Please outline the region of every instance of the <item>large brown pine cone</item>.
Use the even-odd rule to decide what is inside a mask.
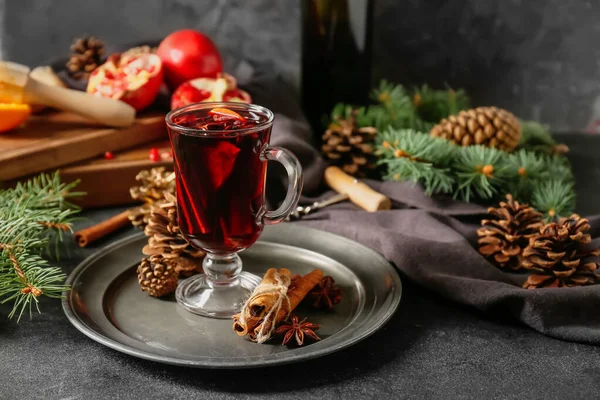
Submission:
[[[331,122],[329,126],[322,137],[323,143],[322,148],[322,152],[325,158],[329,160],[332,164],[340,166],[347,173],[354,176],[364,176],[375,167],[374,145],[374,140],[377,132],[374,127],[358,127],[355,117],[357,111],[355,109],[348,119],[339,118]]]
[[[433,127],[430,132],[432,136],[445,138],[463,146],[476,145],[478,144],[507,151],[511,151],[516,148],[521,138],[521,127],[519,121],[513,114],[508,111],[494,107],[478,107],[478,108],[461,111],[460,113],[441,120],[440,123]]]
[[[178,283],[178,274],[175,270],[173,263],[169,260],[164,259],[161,255],[153,255],[148,258],[143,258],[137,269],[138,281],[143,291],[147,292],[150,296],[157,297],[161,297],[174,292]]]
[[[134,226],[139,226],[143,228],[147,224],[153,205],[158,204],[165,201],[165,194],[168,193],[174,195],[176,189],[174,172],[165,170],[164,166],[148,170],[141,170],[135,178],[139,182],[139,186],[130,187],[130,194],[132,199],[144,202],[141,206],[131,210],[129,218]]]
[[[588,220],[575,214],[568,218],[562,218],[556,223],[549,223],[542,228],[539,235],[531,238],[528,246],[523,252],[523,267],[536,272],[528,278],[523,287],[527,288],[550,287],[563,287],[594,284],[598,279],[597,271],[599,264],[592,259],[600,255],[600,249],[590,249],[586,246],[592,241],[589,233],[590,227]]]
[[[514,270],[518,270],[522,268],[521,256],[524,249],[529,243],[529,238],[538,233],[543,224],[541,214],[527,204],[521,204],[508,193],[506,202],[501,202],[498,208],[489,207],[488,212],[492,218],[482,220],[482,226],[477,232],[478,236],[479,252],[490,259],[498,267]]]
[[[147,224],[143,232],[149,237],[148,243],[143,249],[143,253],[147,255],[160,255],[175,262],[177,272],[185,274],[201,270],[201,263],[205,253],[193,247],[184,237],[179,227],[177,217],[177,206],[175,197],[167,193],[165,196],[165,202],[153,207]]]
[[[66,66],[70,75],[76,79],[88,79],[90,74],[102,63],[105,52],[105,45],[103,41],[92,36],[87,36],[76,39],[71,46],[71,53]]]

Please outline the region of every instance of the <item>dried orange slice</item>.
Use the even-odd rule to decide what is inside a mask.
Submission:
[[[215,108],[209,111],[209,115],[213,116],[214,120],[219,122],[229,120],[236,120],[241,122],[245,122],[247,120],[243,116],[232,110],[225,108]]]
[[[5,103],[0,103],[0,133],[8,131],[13,129],[17,127],[23,123],[31,114],[31,107],[25,104]]]

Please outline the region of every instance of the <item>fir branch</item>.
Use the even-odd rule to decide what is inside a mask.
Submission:
[[[51,175],[42,175],[27,182],[18,184],[15,188],[0,191],[0,303],[13,302],[13,308],[8,317],[18,316],[18,320],[27,309],[32,312],[33,303],[38,306],[38,296],[59,297],[67,287],[63,284],[65,276],[59,268],[50,268],[47,260],[41,258],[41,251],[48,246],[51,232],[58,232],[59,236],[70,229],[73,215],[79,211],[67,200],[79,194],[71,191],[77,183],[69,184],[61,183],[58,173]]]
[[[417,114],[422,121],[435,125],[448,116],[456,114],[460,111],[470,108],[470,100],[463,89],[456,91],[450,88],[443,90],[434,90],[425,85],[415,89],[413,96],[413,101],[415,105]]]
[[[378,87],[372,91],[371,98],[378,103],[369,107],[366,112],[371,122],[372,126],[374,126],[381,132],[390,127],[398,129],[407,128],[414,128],[416,119],[417,119],[412,99],[402,85],[395,85],[383,80]]]
[[[576,199],[573,182],[567,182],[556,179],[545,181],[539,181],[533,190],[530,204],[545,215],[546,220],[551,221],[572,214],[575,204]]]
[[[545,157],[533,152],[522,149],[518,151],[510,154],[507,159],[507,165],[508,173],[510,177],[506,191],[518,199],[525,202],[529,202],[530,200],[533,188],[537,183],[550,177],[549,169]]]
[[[20,182],[12,189],[0,190],[0,199],[5,202],[9,202],[28,201],[28,208],[33,209],[54,208],[67,209],[65,208],[78,209],[78,207],[68,201],[71,199],[83,195],[83,192],[73,192],[72,189],[80,182],[64,183],[61,182],[59,172],[52,174],[42,174],[31,179],[25,182]]]
[[[464,90],[455,91],[449,88],[445,90],[434,90],[425,85],[415,89],[411,94],[403,85],[395,84],[382,80],[379,85],[371,92],[371,99],[376,103],[365,107],[357,107],[339,103],[333,109],[329,120],[324,126],[328,126],[330,122],[341,119],[346,119],[355,111],[355,117],[359,127],[372,126],[376,127],[378,131],[383,132],[388,128],[401,129],[413,129],[420,132],[427,132],[442,119],[469,107],[470,102]]]
[[[571,165],[567,157],[559,155],[544,155],[543,158],[547,169],[550,176],[554,179],[567,183],[574,183],[574,178],[572,170]]]
[[[566,145],[557,143],[551,134],[547,126],[545,126],[536,121],[520,121],[522,133],[519,147],[527,150],[549,154],[565,155],[568,151],[568,147]]]
[[[415,183],[422,183],[427,194],[431,195],[435,193],[450,193],[453,188],[454,180],[448,167],[453,159],[456,148],[451,142],[419,133],[409,129],[395,130],[390,128],[379,135],[379,142],[376,152],[381,158],[379,164],[388,167],[383,179],[399,181],[411,181]]]
[[[501,192],[502,187],[507,181],[510,175],[507,164],[507,154],[497,149],[485,147],[480,145],[461,147],[455,159],[453,168],[456,172],[458,187],[453,197],[460,198],[468,202],[472,199],[474,195],[481,199],[489,199]]]

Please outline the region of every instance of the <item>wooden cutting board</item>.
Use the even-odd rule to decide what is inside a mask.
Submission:
[[[107,160],[102,157],[60,169],[61,178],[63,182],[81,181],[75,190],[86,192],[85,196],[74,202],[85,208],[100,207],[135,203],[131,198],[129,192],[130,187],[137,185],[135,177],[141,170],[164,166],[169,170],[173,169],[169,140],[164,140],[143,145],[125,152],[115,153],[113,159]],[[157,148],[162,156],[160,161],[152,161],[149,157],[150,148]]]
[[[137,184],[135,177],[142,170],[162,166],[169,170],[173,169],[172,159],[169,155],[171,151],[168,140],[160,140],[121,152],[113,152],[114,158],[110,160],[101,157],[60,168],[61,181],[66,182],[80,181],[76,189],[87,194],[73,202],[85,208],[121,205],[135,203],[130,196],[129,189]],[[0,189],[14,187],[18,181],[22,181],[37,175],[37,173],[9,181],[0,182]],[[150,148],[157,148],[162,156],[160,161],[153,161],[149,158]],[[44,173],[53,173],[57,169],[52,169]]]
[[[138,145],[166,138],[167,134],[164,119],[164,113],[157,112],[142,114],[131,127],[123,128],[107,128],[86,120],[73,114],[62,112],[52,112],[44,114],[32,116],[25,125],[13,131],[0,135],[0,182],[22,177],[103,155],[107,151],[116,151],[131,148]]]

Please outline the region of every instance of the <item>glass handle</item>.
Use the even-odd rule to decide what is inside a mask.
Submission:
[[[301,165],[299,161],[291,151],[282,148],[268,146],[262,151],[261,158],[267,161],[276,161],[282,164],[286,168],[288,179],[288,185],[286,197],[281,205],[278,209],[271,211],[266,211],[261,217],[262,222],[267,225],[277,224],[286,218],[289,214],[295,210],[303,187],[303,173]]]

